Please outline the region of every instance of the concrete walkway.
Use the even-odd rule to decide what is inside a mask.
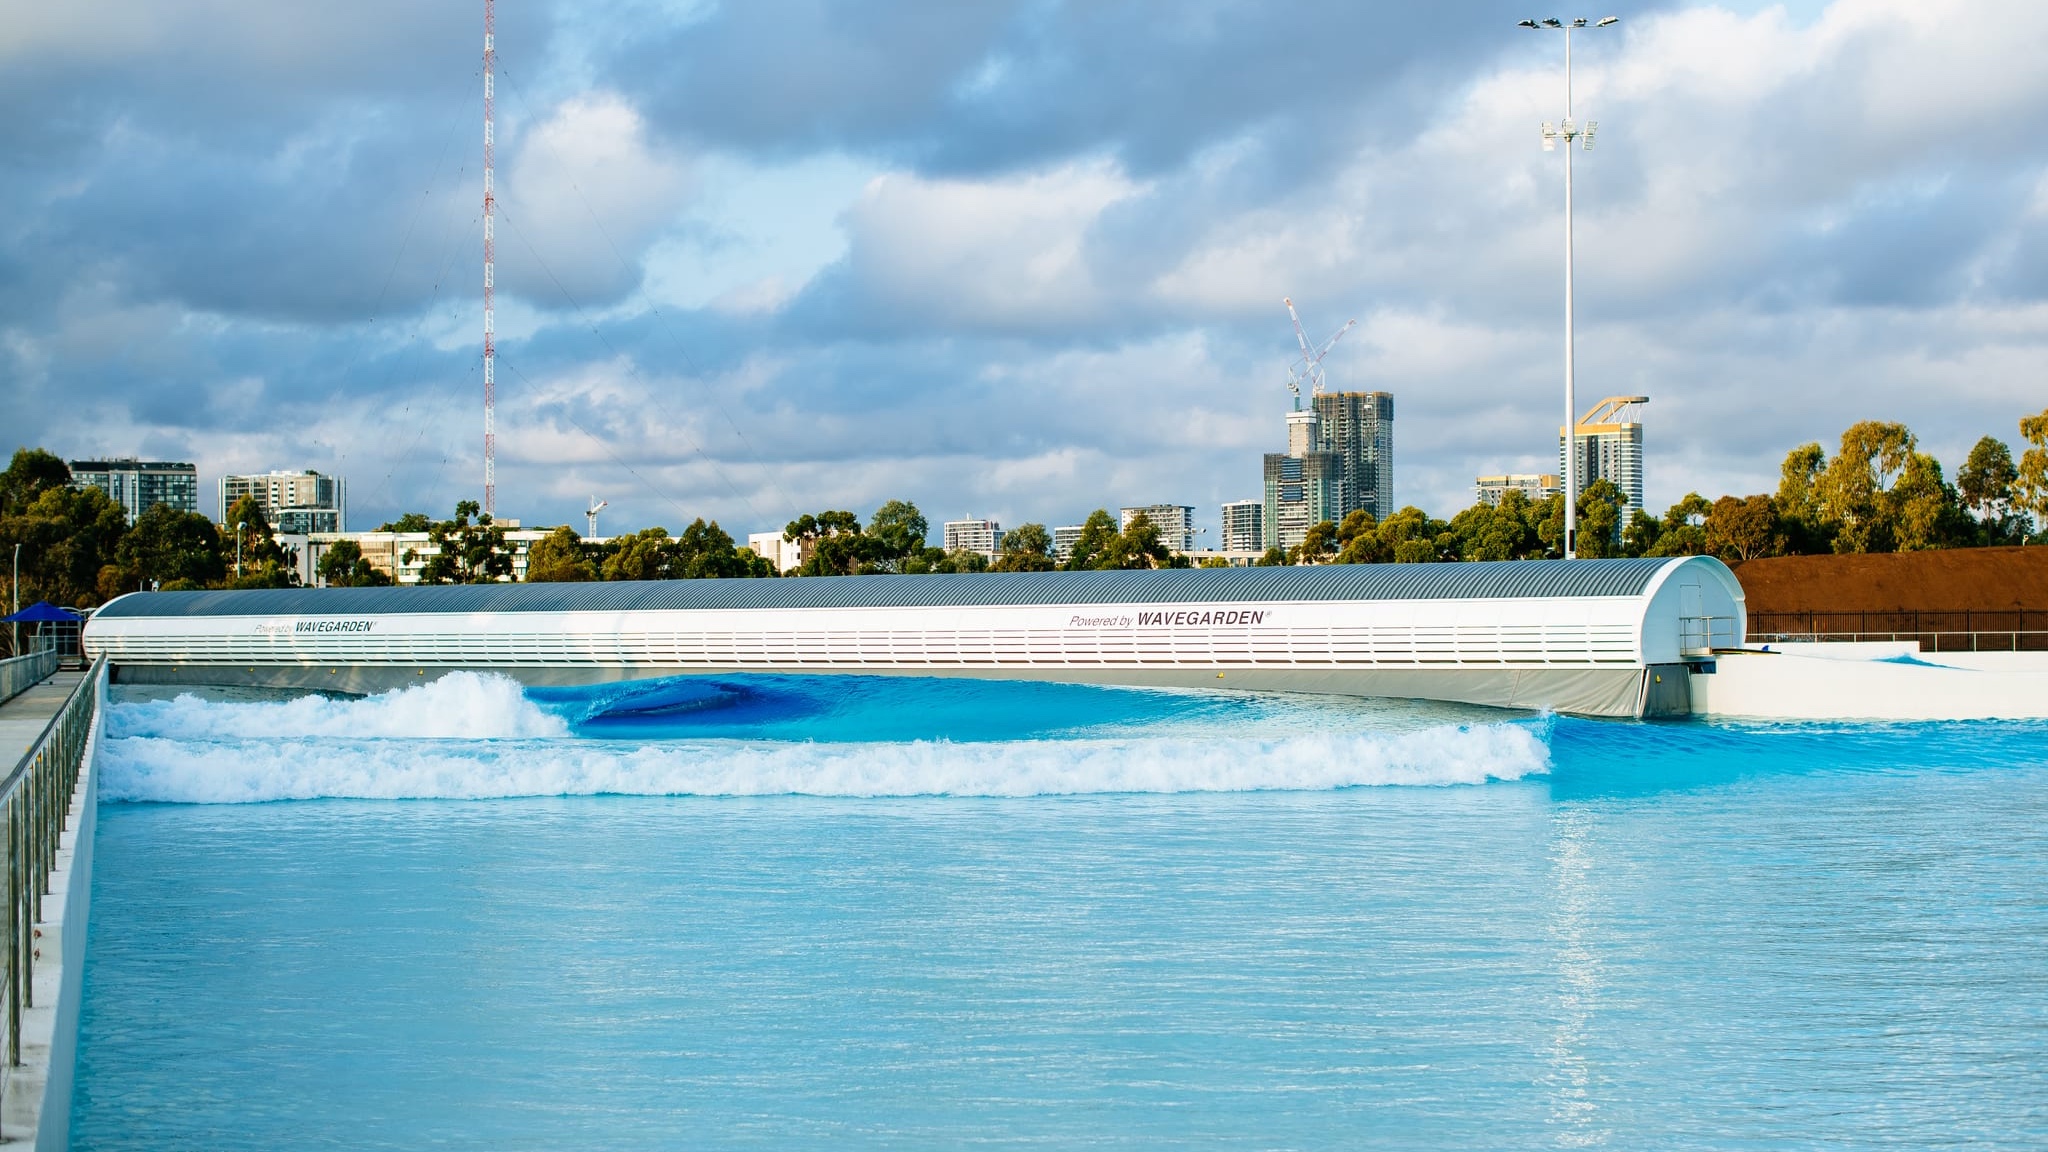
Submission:
[[[4,776],[30,748],[85,675],[83,671],[60,671],[0,706],[0,776]]]

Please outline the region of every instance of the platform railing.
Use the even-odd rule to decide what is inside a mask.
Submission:
[[[0,823],[5,825],[7,873],[5,886],[8,909],[5,937],[6,1060],[9,1066],[21,1065],[22,1009],[33,1006],[34,927],[42,918],[42,906],[84,761],[84,755],[107,673],[107,663],[103,657],[96,661],[37,739],[0,785]]]
[[[1716,650],[1736,647],[1739,642],[1741,619],[1733,616],[1692,616],[1680,618],[1680,654],[1691,656],[1708,654]]]
[[[53,647],[0,661],[0,703],[7,701],[46,679],[59,669],[61,656]]]
[[[1836,642],[1917,641],[1928,651],[2048,651],[2048,612],[2032,608],[1988,610],[1814,611],[1754,611],[1749,614],[1748,639],[1754,642]]]
[[[1968,632],[1941,631],[1799,632],[1752,632],[1747,639],[1752,643],[1797,643],[1916,642],[1925,652],[2048,652],[2048,630],[2028,631],[1996,631],[1980,630]]]

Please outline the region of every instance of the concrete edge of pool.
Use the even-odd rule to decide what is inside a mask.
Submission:
[[[20,1067],[8,1067],[0,1060],[5,1089],[0,1092],[0,1147],[29,1147],[57,1152],[67,1148],[78,1040],[91,887],[98,778],[96,759],[104,711],[102,700],[84,754],[84,766],[72,796],[41,919],[32,927],[33,954],[30,985],[34,1005],[22,1008]]]

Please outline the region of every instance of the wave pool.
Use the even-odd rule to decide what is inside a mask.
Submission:
[[[78,1149],[477,1148],[1774,1148],[2048,1144],[2048,724],[1766,725],[1586,721],[1397,702],[924,680],[735,676],[552,691],[464,673],[368,700],[117,689],[108,714],[72,1140]]]

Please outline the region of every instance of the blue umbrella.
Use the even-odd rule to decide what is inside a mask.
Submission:
[[[46,601],[40,601],[35,604],[9,616],[0,617],[0,623],[28,623],[59,622],[76,623],[85,618],[80,614],[67,609],[51,605]]]

